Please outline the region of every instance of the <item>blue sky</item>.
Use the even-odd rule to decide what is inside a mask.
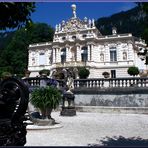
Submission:
[[[32,20],[35,22],[39,22],[46,23],[52,26],[53,27],[55,27],[55,25],[61,23],[63,19],[65,21],[72,17],[72,12],[71,5],[74,3],[70,2],[37,2],[36,5],[36,10],[32,15]],[[73,4],[76,4],[77,8],[76,12],[78,17],[81,19],[83,19],[86,15],[86,17],[91,19],[94,18],[95,20],[101,17],[109,16],[115,13],[128,10],[136,6],[136,4],[132,2],[76,2]]]

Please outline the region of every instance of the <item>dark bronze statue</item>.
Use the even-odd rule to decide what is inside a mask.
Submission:
[[[8,78],[0,82],[0,146],[24,146],[26,142],[26,133],[27,135],[26,126],[27,125],[24,121],[26,120],[25,115],[27,109],[29,97],[29,93],[28,88],[22,80],[19,80],[15,78]]]

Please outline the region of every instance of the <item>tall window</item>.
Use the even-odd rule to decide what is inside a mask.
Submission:
[[[114,48],[110,48],[110,61],[112,62],[117,61],[117,52],[115,46]]]
[[[81,56],[82,62],[86,62],[88,59],[88,51],[87,47],[82,47],[81,52]]]
[[[63,65],[66,61],[66,48],[63,48],[61,51],[61,62]]]
[[[111,78],[116,78],[116,70],[111,70]]]
[[[45,57],[46,58],[44,53],[40,53],[39,56],[39,65],[45,65],[46,63]]]

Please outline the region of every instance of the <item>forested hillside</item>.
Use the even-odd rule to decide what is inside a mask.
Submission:
[[[0,75],[4,72],[9,72],[13,74],[21,75],[24,74],[25,69],[27,69],[28,59],[28,48],[29,44],[40,42],[52,41],[53,37],[54,29],[50,26],[44,23],[38,23],[30,25],[27,29],[25,28],[21,28],[21,29],[14,32],[9,32],[1,33],[0,36]]]
[[[140,37],[142,34],[145,27],[145,24],[144,19],[145,15],[141,9],[138,6],[130,10],[123,12],[117,13],[109,17],[106,17],[100,18],[95,22],[97,27],[103,35],[107,35],[111,34],[112,28],[112,27],[116,27],[119,34],[120,33],[131,33],[135,36]]]

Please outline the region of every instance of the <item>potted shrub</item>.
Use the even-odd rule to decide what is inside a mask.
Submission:
[[[105,77],[103,78],[109,78],[110,75],[109,72],[104,72],[101,74]]]
[[[61,100],[61,94],[59,90],[55,87],[51,86],[45,86],[47,87],[43,87],[35,89],[31,94],[31,98],[30,101],[34,106],[35,107],[40,109],[41,113],[43,119],[52,119],[51,117],[51,113],[53,109],[57,109],[56,108],[59,104]]]
[[[85,79],[89,76],[90,72],[89,70],[84,67],[80,67],[82,68],[79,68],[78,73],[80,79]]]
[[[127,71],[129,75],[134,76],[139,74],[139,70],[138,67],[132,66],[133,67],[129,67]]]

